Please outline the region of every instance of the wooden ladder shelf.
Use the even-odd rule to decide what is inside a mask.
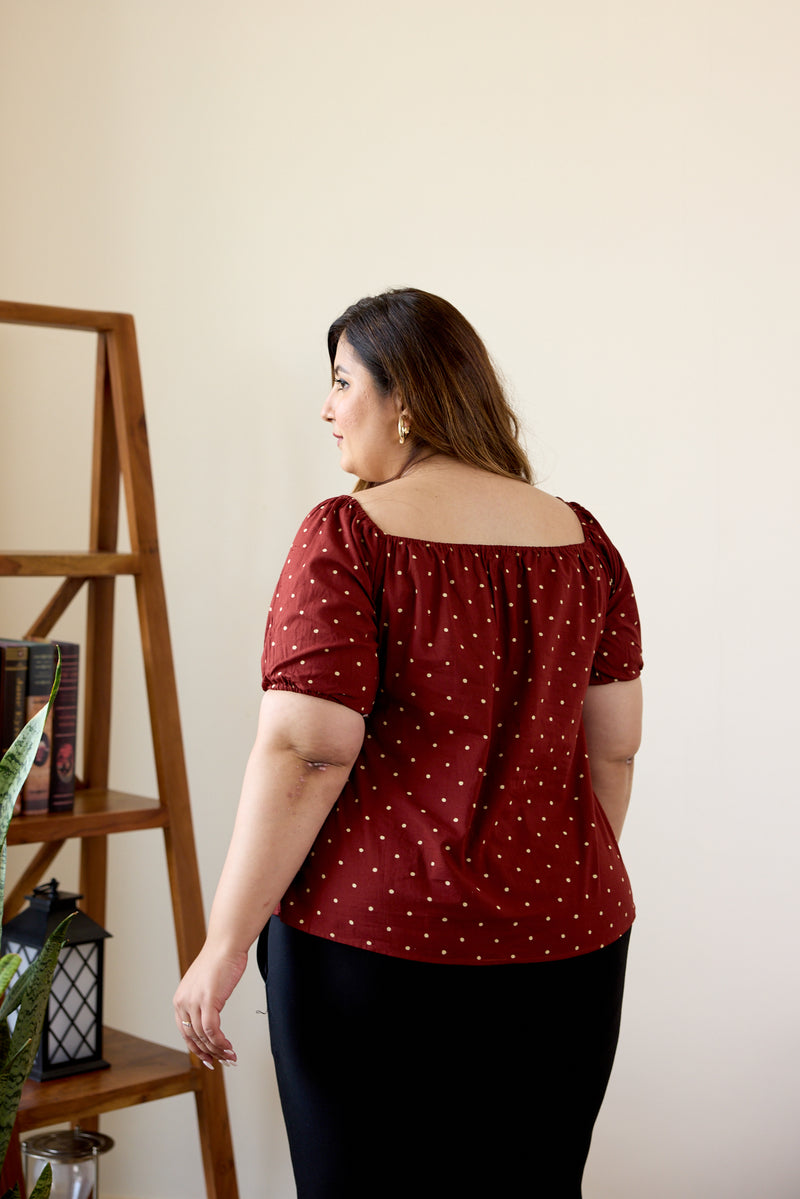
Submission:
[[[205,927],[158,542],[152,478],[135,329],[132,316],[0,301],[0,323],[89,331],[97,333],[97,353],[89,551],[45,554],[0,552],[0,576],[46,576],[64,580],[24,636],[45,638],[84,585],[88,588],[83,719],[84,734],[83,775],[72,812],[13,818],[9,829],[8,844],[40,844],[40,848],[6,900],[6,919],[20,910],[26,893],[42,879],[66,839],[79,838],[81,906],[101,925],[105,923],[108,834],[160,827],[164,835],[179,965],[184,972],[203,945]],[[87,1125],[101,1113],[185,1092],[195,1094],[207,1199],[237,1199],[238,1192],[222,1070],[208,1071],[188,1055],[107,1028],[103,1047],[111,1069],[47,1082],[26,1084],[17,1123],[20,1132],[65,1121]],[[159,798],[153,801],[108,789],[115,579],[119,576],[134,577]],[[131,552],[117,552],[120,479],[123,487]]]

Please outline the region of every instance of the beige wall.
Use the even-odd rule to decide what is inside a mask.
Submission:
[[[647,644],[647,728],[625,847],[639,902],[620,1055],[587,1170],[589,1199],[788,1199],[800,1190],[796,1145],[797,958],[796,545],[798,137],[800,11],[791,0],[680,0],[668,5],[629,0],[504,0],[488,5],[462,0],[213,3],[182,0],[5,0],[0,9],[0,291],[8,299],[133,311],[138,322],[163,552],[202,875],[209,902],[222,858],[258,703],[259,644],[271,589],[294,527],[316,499],[348,487],[317,416],[326,388],[325,328],[353,298],[404,282],[441,292],[463,309],[484,335],[514,392],[545,487],[592,507],[623,549],[637,584]],[[56,334],[42,351],[24,331],[0,331],[2,542],[68,546],[83,540],[91,344]],[[176,979],[159,836],[136,834],[113,846],[107,1019],[148,1037],[175,1043],[169,1003]],[[289,1199],[293,1190],[267,1050],[262,990],[253,965],[227,1015],[242,1064],[227,1077],[243,1199]],[[104,1164],[104,1194],[142,1199],[196,1199],[202,1189],[191,1100],[182,1097],[107,1118],[117,1146]],[[128,790],[153,788],[130,596],[122,594],[113,782]],[[17,502],[35,452],[39,470],[59,471],[63,500],[52,506],[49,485],[25,486],[25,519]],[[22,420],[5,415],[9,400],[21,401],[51,434],[33,444]],[[3,588],[2,629],[21,632],[20,601]]]

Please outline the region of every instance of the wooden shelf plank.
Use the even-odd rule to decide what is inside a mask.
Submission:
[[[167,827],[169,823],[168,809],[156,800],[148,799],[112,790],[88,789],[76,792],[74,811],[60,813],[54,812],[37,815],[17,815],[12,818],[8,832],[8,845],[29,844],[69,839],[101,836],[114,833]]]
[[[200,1066],[193,1065],[188,1054],[152,1043],[105,1027],[103,1051],[110,1068],[43,1082],[28,1081],[24,1086],[19,1110],[18,1127],[21,1132],[67,1121],[78,1122],[94,1115],[201,1089]]]
[[[102,552],[98,551],[63,552],[59,551],[41,553],[5,551],[0,554],[0,576],[25,577],[57,577],[96,578],[139,574],[141,569],[140,555],[133,553]]]

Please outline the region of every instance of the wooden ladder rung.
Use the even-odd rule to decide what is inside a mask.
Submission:
[[[31,552],[5,552],[0,554],[0,575],[16,577],[57,577],[82,579],[111,577],[125,575],[135,575],[141,572],[141,554],[95,551],[35,553]]]

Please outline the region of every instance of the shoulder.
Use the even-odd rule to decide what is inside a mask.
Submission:
[[[576,501],[565,501],[578,518],[582,526],[586,540],[602,551],[610,550],[616,553],[614,545],[603,527],[591,511]]]
[[[340,533],[346,529],[353,529],[370,521],[364,509],[351,494],[342,494],[325,499],[313,507],[300,524],[296,540],[303,535],[319,534],[323,532],[333,534]]]
[[[301,529],[305,527],[323,523],[341,513],[346,512],[353,501],[353,497],[348,494],[341,494],[324,499],[319,502],[309,511],[301,525]]]
[[[583,506],[574,501],[570,501],[569,505],[578,517],[583,527],[586,541],[594,552],[595,560],[600,567],[601,573],[606,575],[610,594],[623,598],[628,595],[633,599],[633,587],[627,567],[620,551],[593,514]]]
[[[322,555],[328,558],[334,557],[343,562],[352,561],[371,561],[377,548],[377,543],[382,535],[361,506],[352,495],[343,494],[326,499],[315,505],[301,522],[293,542],[290,557],[296,556],[299,550],[306,559],[310,553],[315,558]]]
[[[591,529],[594,532],[602,529],[594,516],[585,506],[575,500],[564,501],[573,511],[578,517],[585,530]]]

